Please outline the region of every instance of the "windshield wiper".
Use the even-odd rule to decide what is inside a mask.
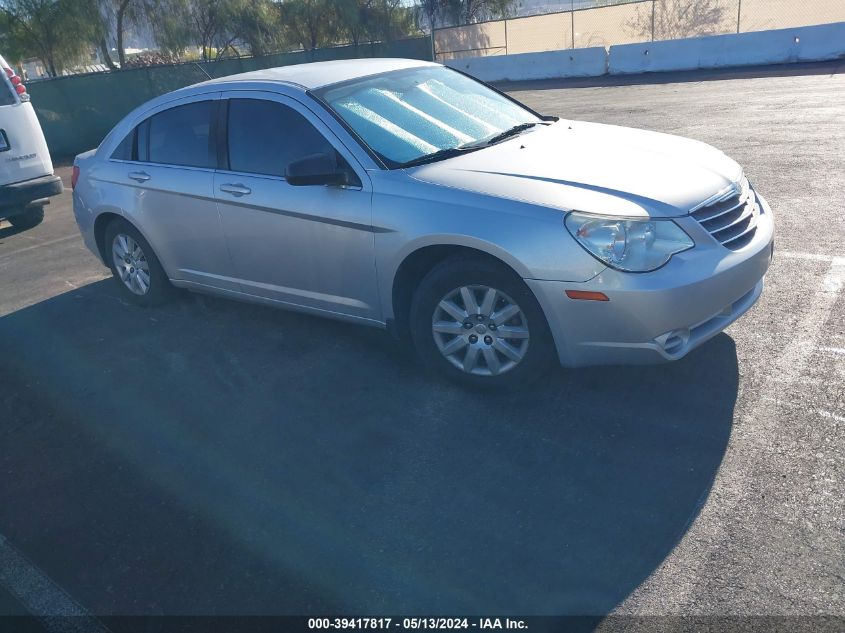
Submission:
[[[466,152],[481,149],[481,146],[458,146],[458,147],[442,149],[399,164],[398,168],[405,168],[424,164],[453,157]]]
[[[542,122],[527,122],[516,126],[497,134],[490,138],[465,144],[457,147],[442,149],[437,151],[400,164],[397,167],[405,168],[428,163],[453,157],[465,152],[479,150],[504,140],[537,125],[547,125],[550,123]]]
[[[527,122],[515,126],[509,129],[497,134],[492,137],[477,142],[468,147],[486,147],[505,140],[537,125],[548,125],[548,123],[542,122]]]

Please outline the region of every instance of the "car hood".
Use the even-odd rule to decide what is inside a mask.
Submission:
[[[687,214],[696,206],[739,181],[742,176],[741,166],[720,151],[704,143],[676,136],[621,127],[571,121],[559,121],[555,124],[535,128],[517,137],[481,150],[408,170],[412,177],[425,182],[561,209],[633,217],[675,217]]]

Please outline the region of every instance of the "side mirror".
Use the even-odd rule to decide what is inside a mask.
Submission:
[[[286,179],[289,184],[297,186],[321,185],[338,186],[350,184],[350,176],[348,168],[338,166],[337,155],[326,153],[316,153],[292,162],[286,168]]]

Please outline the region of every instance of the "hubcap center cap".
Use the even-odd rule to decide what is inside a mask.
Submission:
[[[487,327],[483,324],[478,324],[475,329],[478,334],[483,334],[487,332]]]

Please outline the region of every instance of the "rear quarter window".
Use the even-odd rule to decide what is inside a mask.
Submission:
[[[134,148],[136,135],[136,131],[133,129],[116,148],[111,156],[112,159],[128,161],[135,160],[135,155]]]

